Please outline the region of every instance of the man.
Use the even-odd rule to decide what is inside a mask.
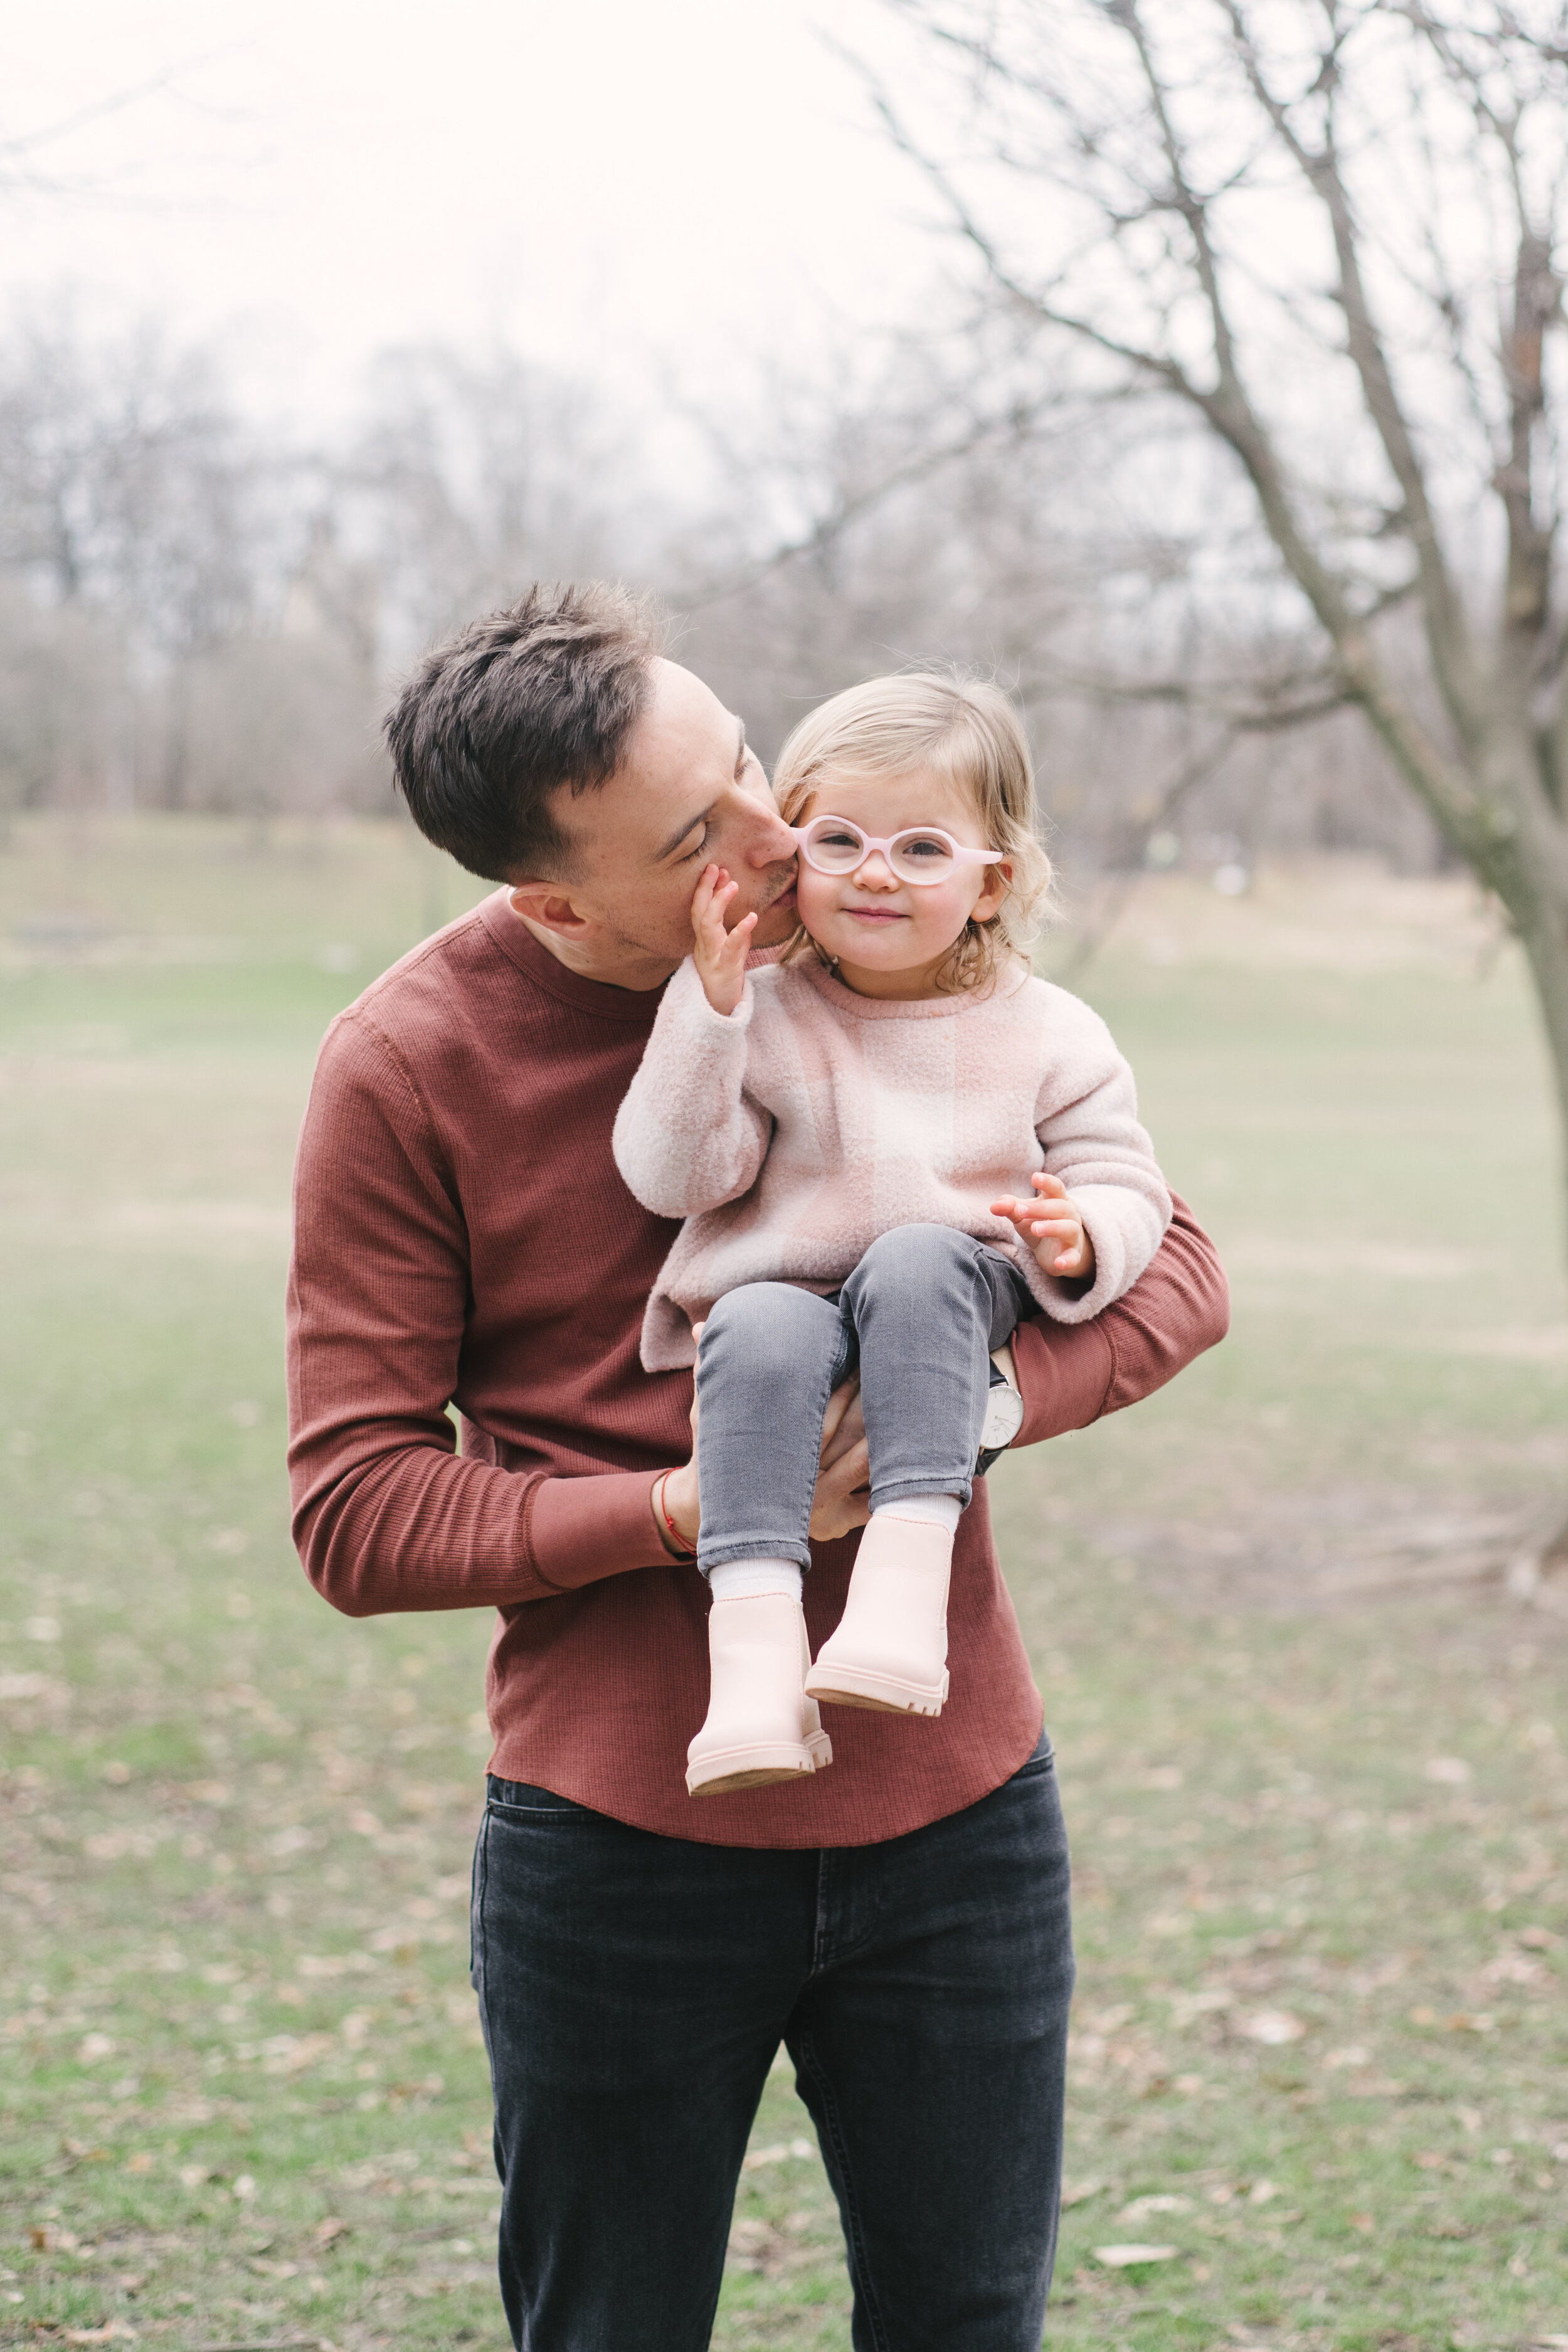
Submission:
[[[1041,1716],[978,1490],[959,1531],[950,1623],[953,1696],[935,1722],[838,1709],[832,1767],[802,1781],[692,1801],[681,1769],[705,1700],[705,1587],[688,1556],[698,1528],[687,1373],[643,1374],[637,1349],[645,1299],[677,1228],[641,1211],[616,1176],[610,1130],[668,976],[689,947],[689,903],[706,864],[721,863],[740,884],[731,919],[757,910],[760,948],[792,929],[793,847],[740,723],[693,675],[662,657],[656,619],[624,592],[595,586],[531,593],[429,656],[388,721],[398,782],[423,831],[500,889],[377,981],[328,1033],[300,1143],[289,1305],[295,1535],[311,1580],[348,1613],[489,1606],[500,1612],[488,1680],[495,1752],[475,1867],[472,1959],[495,2089],[502,2293],[514,2341],[532,2352],[700,2352],[710,2337],[736,2178],[765,2074],[784,2042],[842,2211],[855,2294],[854,2344],[883,2352],[1037,2352],[1054,2248],[1070,1960],[1066,1843]],[[1016,1346],[1027,1443],[1083,1424],[1150,1391],[1224,1332],[1226,1291],[1212,1249],[1180,1203],[1164,1244],[1126,1300],[1089,1325],[1021,1327]],[[864,1503],[865,1448],[848,1411],[824,1454],[805,1601],[815,1644],[838,1619]]]

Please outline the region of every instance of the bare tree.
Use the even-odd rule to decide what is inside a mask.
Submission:
[[[996,303],[1037,331],[1042,352],[1075,352],[1084,384],[1107,401],[1152,396],[1188,423],[1160,492],[1185,527],[1247,503],[1275,558],[1274,582],[1255,585],[1257,620],[1301,649],[1272,696],[1277,717],[1359,709],[1456,853],[1508,910],[1533,976],[1568,1123],[1568,623],[1562,550],[1564,399],[1560,256],[1568,168],[1568,8],[1550,0],[887,0],[915,42],[908,80],[873,86],[889,132],[930,178]],[[1246,684],[1176,667],[1122,684],[1173,704],[1246,707]]]
[[[379,583],[382,656],[399,661],[480,607],[515,596],[531,578],[616,568],[626,562],[632,509],[642,491],[616,434],[584,388],[535,367],[503,347],[479,362],[446,345],[429,344],[385,351],[372,368],[366,409],[351,445],[333,463],[329,488],[336,541],[369,563]]]

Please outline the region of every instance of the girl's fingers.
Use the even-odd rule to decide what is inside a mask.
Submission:
[[[1066,1188],[1062,1180],[1042,1170],[1034,1173],[1031,1178],[1031,1182],[1037,1192],[1047,1194],[1054,1198],[1066,1197]]]
[[[759,918],[754,911],[731,929],[724,929],[721,919],[716,917],[717,927],[712,935],[711,945],[714,953],[731,964],[742,962],[747,952],[750,940]]]

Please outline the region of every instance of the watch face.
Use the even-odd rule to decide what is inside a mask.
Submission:
[[[1017,1390],[1003,1381],[990,1388],[981,1437],[981,1451],[992,1453],[1005,1449],[1017,1433],[1024,1417],[1024,1402]]]

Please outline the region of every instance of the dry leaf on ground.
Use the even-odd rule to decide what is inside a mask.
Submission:
[[[1307,2028],[1303,2021],[1290,2012],[1280,2011],[1268,2011],[1257,2013],[1242,2021],[1240,2031],[1245,2037],[1265,2046],[1280,2046],[1293,2042],[1304,2037]]]

